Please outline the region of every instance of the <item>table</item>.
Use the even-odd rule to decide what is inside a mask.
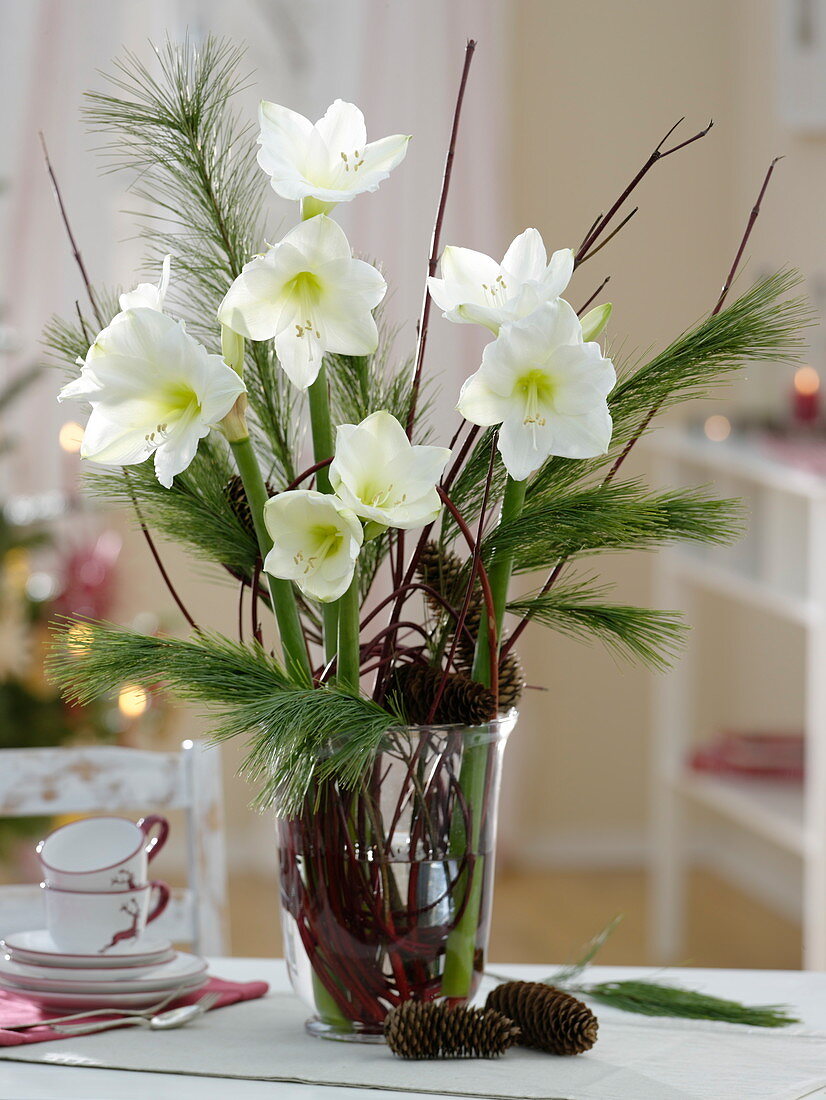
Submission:
[[[233,1080],[171,1074],[152,1074],[74,1067],[25,1064],[0,1060],[0,1096],[5,1100],[141,1100],[254,1100],[356,1100],[356,1096],[378,1100],[433,1100],[433,1094],[296,1084]],[[686,985],[700,985],[709,992],[755,1003],[785,1002],[794,1005],[808,1030],[826,1033],[826,973],[788,971],[680,970],[672,969],[667,976]],[[220,977],[244,981],[265,978],[275,992],[289,989],[284,960],[233,958],[211,959],[211,970]],[[594,967],[590,976],[597,981],[652,975],[653,971],[638,967]],[[534,980],[547,976],[554,966],[508,966],[500,964],[491,969],[521,978]],[[826,1096],[826,1064],[824,1060],[822,1085],[801,1095],[800,1100]],[[743,1094],[730,1100],[752,1100]],[[319,1041],[319,1054],[323,1054],[323,1044]],[[651,1021],[654,1029],[660,1021]]]

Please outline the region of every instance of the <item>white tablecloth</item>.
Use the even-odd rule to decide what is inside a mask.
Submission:
[[[671,970],[667,976],[692,987],[754,1003],[789,1003],[804,1020],[801,1026],[776,1032],[700,1022],[641,1018],[595,1006],[601,1021],[600,1041],[592,1054],[573,1059],[547,1059],[547,1091],[528,1093],[554,1100],[694,1100],[697,1096],[714,1100],[800,1100],[826,1096],[826,974],[790,972]],[[464,1086],[466,1062],[407,1064],[414,1087],[429,1089],[428,1093],[370,1088],[221,1078],[191,1074],[151,1073],[85,1067],[82,1052],[93,1049],[76,1039],[70,1046],[81,1065],[36,1064],[6,1060],[4,1053],[38,1057],[38,1046],[0,1049],[0,1097],[4,1100],[185,1100],[248,1100],[266,1096],[270,1100],[354,1100],[355,1096],[402,1100],[430,1096],[442,1086],[446,1094]],[[266,979],[276,994],[289,988],[281,960],[213,959],[212,972],[236,980]],[[386,1052],[314,1041],[305,1043],[297,1027],[295,1049],[308,1050],[308,1058],[325,1064],[342,1054],[344,1061],[363,1056],[365,1068]],[[242,1012],[243,1006],[218,1011],[198,1034],[210,1047],[204,1054],[204,1072],[215,1072],[216,1047],[220,1049],[221,1016],[228,1034],[230,1014]],[[552,966],[499,966],[493,969],[524,978],[542,978],[552,970]],[[642,968],[596,968],[592,972],[594,981],[647,974]],[[506,1066],[518,1079],[519,1056],[508,1056],[496,1064],[498,1078]],[[195,1028],[161,1036],[140,1035],[166,1042],[184,1034],[191,1049]],[[64,1060],[71,1050],[65,1042],[41,1045]],[[118,1033],[126,1053],[133,1032]],[[311,1076],[315,1067],[309,1062],[306,1075]]]

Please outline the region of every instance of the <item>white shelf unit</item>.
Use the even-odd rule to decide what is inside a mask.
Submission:
[[[669,548],[656,556],[656,606],[684,608],[691,624],[691,598],[699,591],[712,592],[718,600],[749,606],[794,624],[802,631],[805,645],[804,693],[805,775],[804,784],[696,773],[686,763],[694,732],[693,700],[700,689],[690,653],[668,674],[658,678],[655,686],[651,821],[652,925],[655,951],[662,962],[684,957],[684,883],[693,845],[688,809],[699,806],[712,811],[718,821],[746,831],[761,842],[791,854],[802,862],[803,967],[826,971],[826,478],[770,457],[756,441],[710,442],[696,432],[664,430],[651,437],[649,450],[662,486],[707,484],[717,495],[745,497],[750,513],[748,534],[736,547]]]

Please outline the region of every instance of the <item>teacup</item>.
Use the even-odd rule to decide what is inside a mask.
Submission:
[[[123,891],[89,892],[63,890],[41,883],[45,898],[47,927],[52,940],[61,951],[74,954],[104,954],[116,946],[133,942],[142,934],[147,925],[159,917],[169,903],[170,889],[164,882],[152,882],[138,888]]]
[[[145,885],[148,878],[148,864],[160,851],[167,839],[169,828],[167,820],[159,815],[150,815],[135,822],[118,816],[93,817],[74,821],[58,828],[38,844],[36,850],[43,869],[44,882],[48,886],[70,891],[88,892],[125,890]]]

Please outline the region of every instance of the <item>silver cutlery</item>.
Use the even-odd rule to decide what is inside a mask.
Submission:
[[[158,1013],[167,1005],[181,995],[181,988],[176,988],[152,1006],[141,1010],[107,1008],[89,1009],[62,1016],[16,1025],[3,1025],[3,1030],[12,1031],[22,1031],[40,1027],[50,1027],[54,1024],[60,1024],[75,1020],[96,1016],[105,1015],[124,1017],[150,1017]]]
[[[218,993],[209,993],[193,1004],[169,1010],[149,1017],[143,1016],[133,1016],[99,1022],[88,1026],[84,1024],[71,1024],[64,1026],[56,1026],[54,1030],[65,1036],[77,1037],[126,1026],[140,1026],[155,1030],[170,1030],[184,1026],[205,1013],[220,999]]]

